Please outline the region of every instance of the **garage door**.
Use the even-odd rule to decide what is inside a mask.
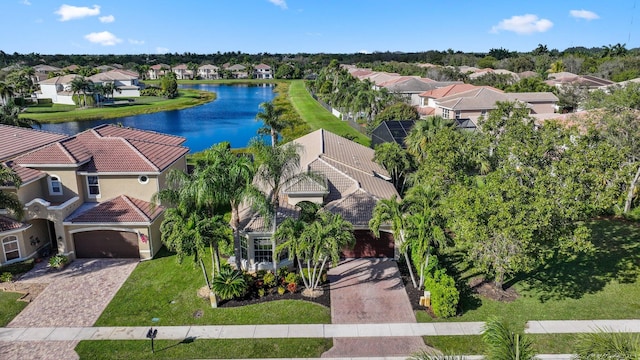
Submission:
[[[356,243],[353,249],[342,249],[342,257],[347,258],[376,258],[383,257],[394,258],[394,240],[392,234],[384,232],[380,232],[380,237],[376,239],[370,231],[360,230],[356,230],[354,233],[356,239]]]
[[[92,231],[76,233],[73,236],[74,240],[76,257],[81,258],[139,258],[138,237],[136,233],[110,230],[100,230],[98,231]]]

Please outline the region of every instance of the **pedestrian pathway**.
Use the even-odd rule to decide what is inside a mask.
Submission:
[[[157,339],[178,340],[187,338],[208,339],[275,338],[360,338],[377,337],[382,338],[416,336],[438,336],[449,335],[453,336],[478,335],[482,334],[483,322],[448,322],[446,323],[397,323],[375,324],[302,324],[280,325],[222,325],[200,326],[165,326],[153,327],[158,330]],[[98,340],[145,340],[149,327],[41,327],[39,328],[0,328],[0,341],[43,341]],[[580,321],[529,321],[524,332],[531,334],[574,333],[596,332],[599,328],[609,332],[627,332],[640,333],[640,320],[584,320]]]

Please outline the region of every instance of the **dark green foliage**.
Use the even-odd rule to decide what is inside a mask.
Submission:
[[[601,329],[592,333],[585,333],[577,335],[575,347],[576,360],[635,360],[640,358],[640,334],[634,333],[606,332],[606,329]]]
[[[515,332],[511,329],[502,321],[496,318],[491,318],[486,322],[482,336],[486,347],[486,360],[530,360],[535,358],[535,353],[533,350],[531,341],[521,332]]]
[[[227,300],[243,296],[247,290],[247,283],[241,271],[239,271],[226,268],[222,268],[220,272],[213,280],[211,286],[212,290],[223,300]]]
[[[455,285],[455,281],[451,276],[447,275],[444,269],[439,269],[434,272],[433,275],[429,275],[425,278],[425,282],[424,286],[426,291],[430,291],[431,295],[431,307],[435,315],[442,318],[446,318],[456,315],[460,294]]]
[[[162,94],[169,99],[174,98],[178,96],[178,89],[176,75],[171,71],[161,78],[161,84]]]
[[[28,260],[1,266],[0,271],[1,273],[8,272],[15,276],[26,272],[32,269],[35,265],[34,259],[28,259]]]

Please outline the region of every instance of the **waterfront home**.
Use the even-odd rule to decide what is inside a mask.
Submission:
[[[179,80],[193,79],[194,75],[192,70],[188,68],[189,67],[185,64],[180,64],[175,66],[171,69],[176,75],[176,79]]]
[[[165,75],[166,75],[168,71],[170,71],[171,67],[169,65],[165,64],[157,64],[150,66],[150,67],[148,71],[148,76],[150,80],[155,80],[159,79]]]
[[[209,80],[212,79],[219,79],[219,67],[210,64],[206,64],[199,67],[198,66],[197,74],[198,78],[203,79]]]
[[[257,79],[273,79],[273,72],[270,66],[262,63],[255,66],[254,71],[253,77]]]

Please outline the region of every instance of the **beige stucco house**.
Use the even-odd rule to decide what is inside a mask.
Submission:
[[[116,69],[110,71],[99,73],[86,78],[94,84],[103,84],[112,83],[115,87],[113,93],[108,95],[111,97],[139,97],[141,88],[137,74],[133,72],[125,70]],[[59,76],[44,80],[39,82],[40,90],[36,95],[38,99],[51,99],[52,103],[59,104],[75,105],[73,99],[72,82],[75,78],[81,76],[76,74],[70,74]]]
[[[41,249],[47,247],[72,258],[119,257],[149,259],[161,248],[160,227],[164,209],[151,203],[154,194],[165,187],[166,175],[172,169],[186,170],[184,138],[146,131],[107,125],[103,125],[69,137],[35,130],[0,126],[0,138],[7,140],[10,149],[23,143],[36,144],[32,148],[2,155],[2,165],[11,169],[21,178],[22,184],[18,189],[11,184],[2,184],[1,191],[15,193],[24,207],[24,217],[20,219],[11,218],[7,212],[0,217],[0,242],[2,246],[0,264],[9,263],[36,256]]]
[[[343,249],[343,257],[397,257],[396,248],[393,237],[387,229],[382,229],[380,238],[374,238],[368,226],[374,208],[378,200],[391,198],[398,195],[387,171],[372,160],[374,155],[374,150],[322,129],[320,129],[297,139],[293,142],[300,145],[300,163],[299,172],[312,172],[319,176],[321,180],[303,180],[289,184],[282,192],[280,198],[281,202],[276,219],[276,226],[287,217],[298,217],[299,210],[295,205],[302,201],[308,201],[322,205],[325,210],[339,214],[353,225],[356,242],[355,249]],[[247,206],[241,211],[242,257],[243,267],[250,271],[274,268],[273,259],[273,250],[276,245],[271,238],[274,228],[266,225],[264,219]],[[287,266],[292,260],[284,258],[278,260],[276,267]],[[229,262],[234,263],[236,258],[231,258]]]

